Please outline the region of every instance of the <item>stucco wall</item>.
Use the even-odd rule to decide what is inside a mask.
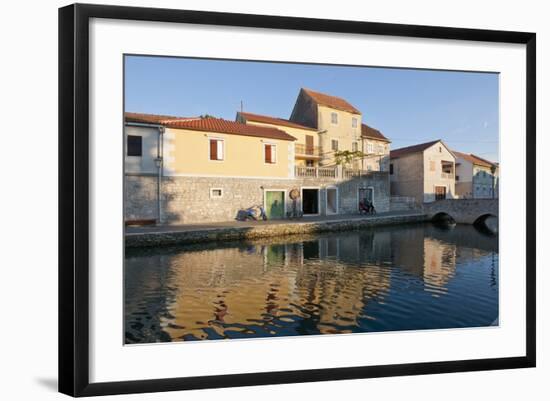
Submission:
[[[159,130],[155,127],[147,127],[127,125],[124,131],[124,145],[125,171],[131,173],[138,173],[157,174],[157,169],[154,160],[157,156]],[[139,136],[142,137],[142,156],[127,156],[127,136],[129,135]]]
[[[247,124],[267,127],[276,128],[286,132],[297,139],[294,145],[301,145],[305,150],[306,140],[306,136],[309,136],[313,138],[313,145],[316,151],[320,145],[319,135],[317,130],[311,129],[303,129],[285,126],[285,125],[263,123],[252,121],[246,121]],[[295,166],[306,166],[306,157],[302,156],[295,157]],[[313,166],[318,166],[318,160],[311,158],[313,162]],[[299,154],[295,151],[295,155]]]
[[[423,154],[424,160],[424,202],[431,202],[435,200],[435,186],[442,186],[446,187],[446,198],[451,199],[455,197],[455,171],[454,169],[455,157],[443,144],[437,143],[436,144],[424,150]],[[452,162],[453,166],[452,173],[448,175],[443,176],[442,165],[442,161]],[[436,169],[431,170],[432,162]]]
[[[323,158],[320,165],[334,165],[334,152],[332,149],[332,140],[338,140],[338,151],[352,150],[352,143],[356,141],[359,151],[362,147],[361,142],[361,124],[362,122],[361,115],[347,112],[319,105],[318,108],[318,125],[319,131],[327,131],[320,134],[320,141],[323,152]],[[331,122],[331,114],[335,112],[338,116],[338,121],[336,125]],[[352,118],[357,118],[357,126],[352,128]],[[360,164],[354,167],[360,169]]]
[[[164,169],[166,175],[185,175],[228,176],[241,177],[243,176],[288,178],[294,175],[294,141],[279,140],[267,138],[216,133],[177,129],[167,129],[164,135],[165,139],[164,154],[165,158]],[[224,160],[210,160],[209,139],[222,139],[224,143]],[[276,145],[276,163],[271,164],[265,163],[264,154],[264,146],[267,143]]]
[[[362,151],[366,156],[362,162],[362,169],[369,171],[389,171],[389,163],[390,143],[369,138],[364,138],[362,141]]]
[[[234,220],[239,210],[263,203],[265,189],[286,190],[285,202],[287,211],[291,210],[292,202],[287,195],[292,188],[315,187],[319,188],[320,208],[321,215],[326,214],[326,187],[338,187],[339,214],[358,214],[358,189],[370,187],[374,188],[374,204],[378,212],[390,211],[388,173],[373,173],[366,176],[345,181],[310,179],[279,180],[275,179],[241,179],[222,177],[163,177],[161,204],[163,223],[196,223]],[[157,178],[150,176],[126,176],[125,207],[125,220],[156,218],[156,192]],[[211,198],[211,188],[220,188],[223,192],[222,198]]]
[[[471,162],[462,158],[457,157],[456,162],[460,164],[456,166],[456,174],[459,178],[455,183],[455,190],[457,198],[469,198],[473,196],[472,191],[472,184],[473,166]]]

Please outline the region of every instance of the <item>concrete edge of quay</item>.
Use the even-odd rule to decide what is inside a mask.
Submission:
[[[230,241],[248,239],[256,239],[289,235],[329,232],[348,231],[381,226],[416,223],[427,221],[429,217],[425,214],[413,214],[409,215],[374,217],[367,217],[363,219],[342,219],[330,221],[321,221],[309,222],[305,221],[242,227],[224,227],[192,230],[133,233],[125,233],[125,247],[129,248],[146,247],[154,247],[222,241]]]

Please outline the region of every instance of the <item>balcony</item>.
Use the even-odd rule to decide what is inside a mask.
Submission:
[[[320,159],[321,157],[322,151],[321,147],[317,146],[307,146],[304,144],[295,144],[295,154],[296,158],[307,159]]]
[[[348,180],[359,177],[372,176],[378,174],[388,174],[388,172],[382,171],[370,171],[362,170],[346,169],[335,167],[315,167],[295,166],[295,178],[302,178],[324,179],[341,180]]]
[[[450,179],[454,180],[455,178],[453,173],[449,173],[443,172],[441,174],[441,178],[444,179]]]
[[[302,178],[331,178],[336,179],[338,176],[337,172],[337,168],[333,167],[311,167],[295,166],[295,176]]]

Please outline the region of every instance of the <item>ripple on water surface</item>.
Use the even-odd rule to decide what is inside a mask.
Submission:
[[[157,249],[127,250],[125,268],[125,321],[126,343],[134,343],[264,337],[489,326],[498,316],[498,238],[479,232],[472,226],[457,226],[451,230],[441,230],[429,224],[422,224],[302,237],[287,237],[250,242],[207,244]]]

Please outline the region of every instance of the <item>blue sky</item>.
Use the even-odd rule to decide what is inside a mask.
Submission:
[[[233,121],[242,101],[245,111],[278,117],[289,118],[300,88],[303,87],[344,98],[363,113],[363,122],[383,132],[392,142],[392,149],[441,138],[453,149],[477,155],[498,162],[498,74],[481,73],[315,65],[157,57],[127,56],[125,64],[125,111],[184,116],[208,114]]]

